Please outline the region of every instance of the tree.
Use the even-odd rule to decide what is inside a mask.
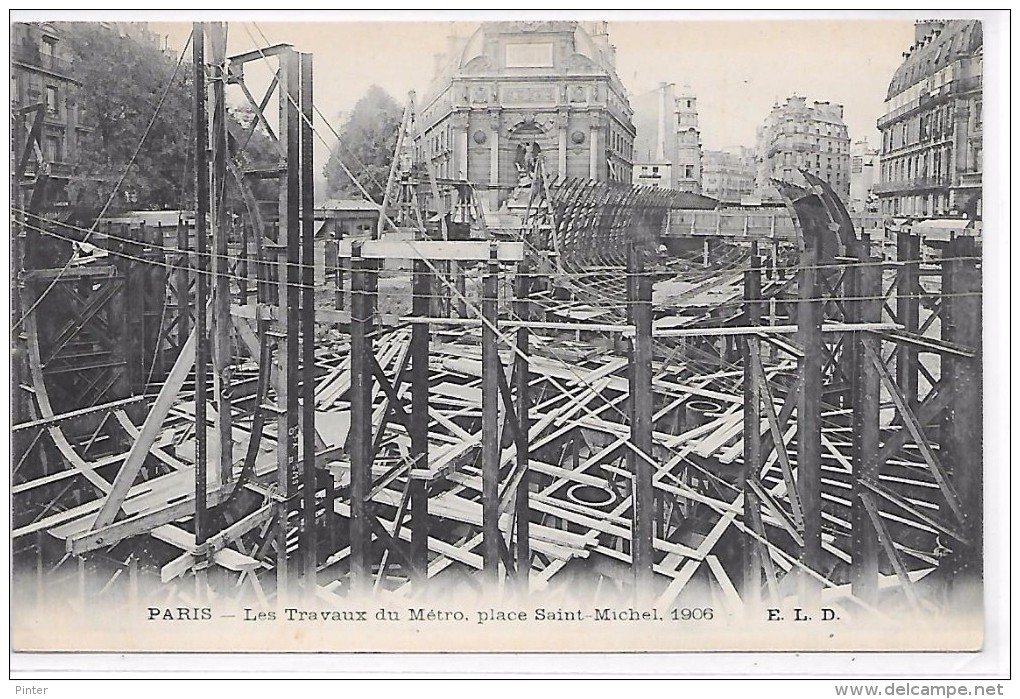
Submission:
[[[124,172],[136,149],[138,153],[110,208],[150,209],[188,207],[191,190],[188,151],[191,132],[191,67],[177,64],[176,57],[164,53],[157,45],[121,35],[109,26],[97,23],[61,23],[61,30],[69,39],[73,57],[72,72],[81,85],[77,95],[82,124],[87,129],[79,139],[74,177],[69,185],[69,194],[79,207],[99,209],[104,206]],[[165,90],[166,96],[147,134],[146,129]]]
[[[375,201],[381,202],[395,149],[403,113],[402,107],[385,90],[373,84],[367,92],[357,103],[339,133],[339,141],[331,153],[323,172],[327,181],[327,197],[353,196],[362,197],[361,191],[341,165],[341,161]]]

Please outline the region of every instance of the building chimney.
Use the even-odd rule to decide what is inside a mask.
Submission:
[[[929,36],[942,30],[945,25],[945,21],[935,20],[919,20],[915,22],[914,43],[920,43]]]

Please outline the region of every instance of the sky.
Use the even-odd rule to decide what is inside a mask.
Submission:
[[[887,85],[913,40],[913,20],[902,16],[885,19],[678,20],[609,21],[609,38],[617,49],[617,72],[628,92],[637,95],[655,88],[661,82],[690,85],[697,97],[703,145],[707,150],[739,145],[754,146],[756,128],[765,119],[773,103],[794,94],[845,105],[844,118],[852,140],[868,139],[874,147],[880,143],[875,121],[882,114]],[[282,23],[263,18],[253,22],[244,17],[228,22],[228,54],[253,50],[256,46],[290,42],[297,50],[314,53],[316,105],[339,131],[339,114],[349,110],[374,82],[402,102],[411,88],[423,94],[432,78],[433,54],[444,51],[448,34],[470,35],[477,21],[397,21],[388,16],[385,20]],[[152,30],[165,35],[171,48],[181,49],[190,31],[190,23],[150,22]],[[319,118],[315,129],[324,137],[317,145],[316,161],[320,170],[336,137]],[[461,19],[461,15],[445,15],[444,19]]]

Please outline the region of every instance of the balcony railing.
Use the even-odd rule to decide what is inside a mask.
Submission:
[[[950,185],[947,179],[943,177],[922,177],[886,182],[881,182],[876,184],[872,190],[877,194],[904,191],[909,191],[942,187],[946,187]]]
[[[72,175],[75,168],[69,163],[61,161],[47,162],[49,177],[57,179],[69,179]],[[37,165],[34,161],[30,161],[27,165],[25,171],[25,176],[30,178],[36,176],[38,169]]]
[[[70,62],[54,55],[44,54],[37,45],[28,43],[12,46],[12,56],[13,60],[29,65],[38,67],[60,75],[71,75],[71,66]]]
[[[982,186],[982,172],[967,172],[965,173],[960,173],[959,180],[959,184],[962,186]]]
[[[932,90],[880,117],[877,121],[877,126],[879,130],[889,123],[919,108],[924,107],[936,100],[952,93],[962,93],[980,89],[982,85],[982,75],[960,78]]]

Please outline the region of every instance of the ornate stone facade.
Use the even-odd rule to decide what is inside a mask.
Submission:
[[[631,182],[634,137],[633,114],[623,86],[615,71],[615,48],[610,45],[604,22],[543,21],[539,22],[484,22],[467,40],[451,37],[446,55],[437,58],[437,73],[422,102],[420,155],[432,161],[440,178],[471,180],[493,211],[509,196],[519,180],[514,160],[520,146],[538,145],[548,174]]]

